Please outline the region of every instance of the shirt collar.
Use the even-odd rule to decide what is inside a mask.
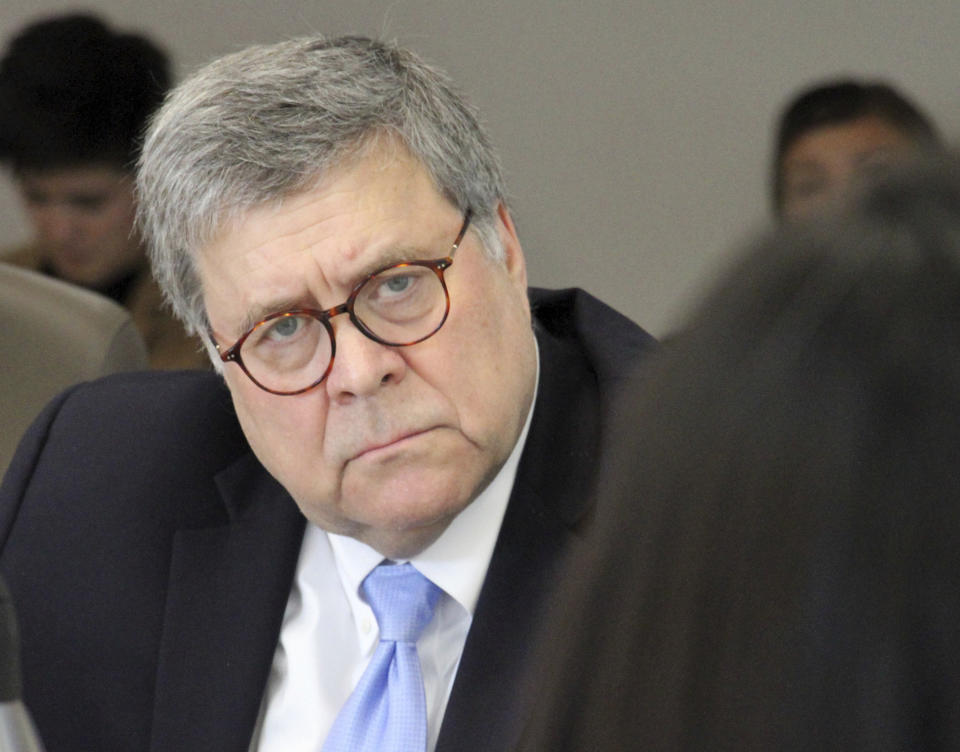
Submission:
[[[535,390],[524,426],[510,455],[493,480],[474,501],[458,514],[438,539],[423,551],[409,560],[415,568],[454,599],[472,616],[474,611],[504,517],[531,422],[539,379],[539,351],[537,346],[537,365],[534,384]],[[360,603],[359,588],[364,578],[384,560],[383,556],[368,545],[348,536],[327,533],[342,584],[355,614]]]

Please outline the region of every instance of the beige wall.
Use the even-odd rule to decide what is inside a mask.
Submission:
[[[766,221],[766,168],[771,120],[788,93],[809,80],[841,72],[885,76],[907,89],[935,116],[947,133],[960,133],[960,13],[955,0],[766,0],[709,3],[668,0],[329,0],[325,3],[306,0],[93,0],[81,6],[101,12],[120,25],[146,30],[170,49],[182,73],[212,57],[256,41],[269,41],[306,32],[379,34],[400,39],[449,70],[483,112],[503,155],[532,283],[547,286],[581,286],[601,296],[657,334],[667,332],[721,257]],[[77,6],[49,0],[1,0],[0,39],[6,40],[21,24],[43,14]],[[6,241],[25,237],[27,230],[6,180],[0,188],[0,221]]]

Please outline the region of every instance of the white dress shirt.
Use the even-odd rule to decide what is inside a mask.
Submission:
[[[357,684],[380,641],[374,611],[359,597],[360,582],[385,558],[369,546],[354,539],[326,532],[308,523],[251,751],[260,752],[319,752],[339,710]],[[428,726],[428,752],[433,752],[475,608],[511,492],[533,410],[532,402],[526,423],[509,458],[489,486],[457,516],[435,542],[409,562],[442,590],[433,618],[417,642],[425,688]]]

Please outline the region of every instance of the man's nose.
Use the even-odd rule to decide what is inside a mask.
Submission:
[[[336,341],[336,350],[332,367],[324,383],[331,401],[344,404],[356,398],[370,396],[382,387],[401,381],[408,366],[397,348],[380,344],[370,339],[354,326],[347,316],[339,316],[332,320]]]

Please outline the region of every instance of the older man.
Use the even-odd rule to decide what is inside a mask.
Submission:
[[[26,700],[50,750],[489,750],[507,747],[525,715],[517,694],[530,636],[562,553],[583,531],[604,442],[611,390],[651,339],[633,324],[581,291],[528,292],[523,252],[506,203],[498,160],[474,115],[441,73],[403,49],[367,39],[300,40],[246,50],[213,63],[179,86],[157,117],[145,143],[138,182],[142,223],[161,285],[187,328],[204,337],[221,374],[151,374],[107,380],[73,390],[51,406],[24,441],[0,494],[0,563],[21,613]]]

